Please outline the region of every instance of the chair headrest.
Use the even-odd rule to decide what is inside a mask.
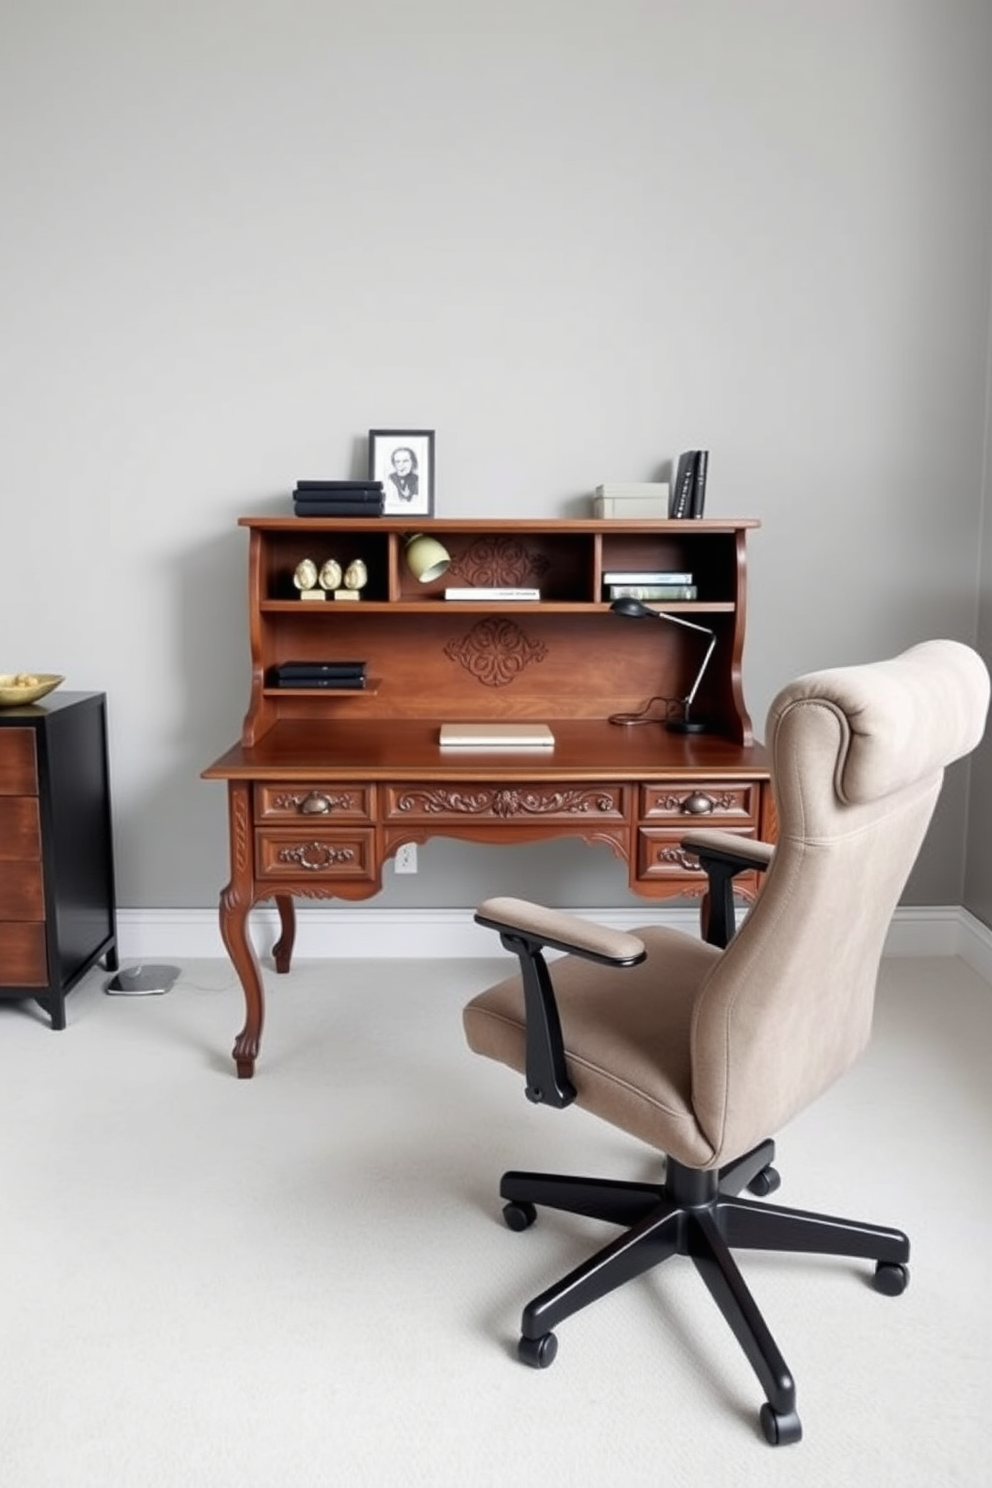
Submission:
[[[842,801],[861,805],[899,791],[972,751],[983,736],[988,708],[990,686],[988,669],[976,651],[960,642],[939,639],[918,644],[888,661],[810,672],[782,688],[769,709],[767,736],[770,743],[791,710],[812,703],[834,707],[847,722],[847,744],[838,762],[836,789]]]

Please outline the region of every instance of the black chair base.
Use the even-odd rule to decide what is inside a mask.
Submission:
[[[523,1311],[519,1357],[533,1367],[548,1367],[558,1347],[552,1330],[559,1322],[674,1255],[690,1256],[754,1370],[767,1398],[759,1416],[762,1432],[772,1445],[799,1441],[801,1433],[793,1378],[733,1259],[732,1248],[821,1254],[875,1260],[875,1289],[897,1296],[908,1283],[909,1240],[901,1231],[806,1212],[739,1197],[743,1188],[765,1195],[779,1186],[773,1166],[774,1144],[769,1140],[720,1170],[696,1170],[668,1158],[664,1183],[650,1184],[517,1172],[505,1173],[500,1186],[506,1223],[520,1231],[534,1222],[538,1205],[624,1225],[624,1232],[526,1305]]]

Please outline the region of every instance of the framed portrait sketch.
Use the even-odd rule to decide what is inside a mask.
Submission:
[[[384,496],[384,515],[412,515],[433,516],[434,503],[434,430],[401,430],[371,429],[369,433],[368,471],[370,479],[382,481]]]

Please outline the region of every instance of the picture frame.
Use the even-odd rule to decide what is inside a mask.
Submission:
[[[434,511],[435,463],[435,431],[429,430],[369,429],[368,468],[369,479],[382,481],[384,497],[384,516],[417,515],[431,517]]]

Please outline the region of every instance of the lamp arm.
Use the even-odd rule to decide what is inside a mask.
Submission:
[[[703,677],[716,644],[717,637],[714,631],[697,623],[686,619],[680,615],[665,611],[656,610],[652,612],[659,618],[693,630],[709,637],[709,643],[701,664],[690,691],[684,700],[684,707],[687,713],[691,707]]]
[[[701,665],[691,689],[685,700],[684,706],[688,712],[692,704],[701,682],[716,644],[716,635],[710,631],[710,641]]]

